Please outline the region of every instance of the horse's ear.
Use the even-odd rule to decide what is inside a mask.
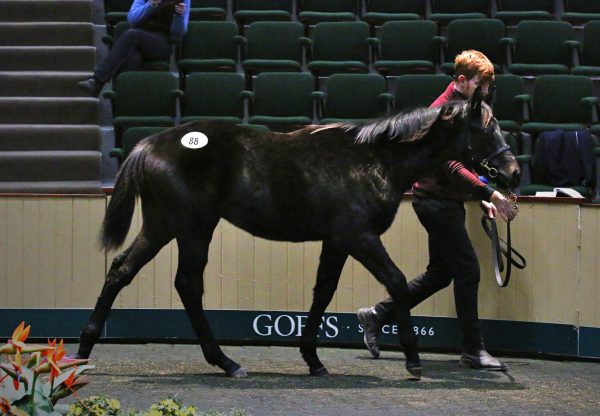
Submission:
[[[481,119],[482,113],[482,104],[484,97],[481,87],[477,87],[470,101],[470,113],[471,117],[473,117],[477,119]]]

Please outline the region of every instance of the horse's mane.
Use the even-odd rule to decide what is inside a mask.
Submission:
[[[431,108],[418,108],[410,111],[398,113],[392,116],[378,119],[370,122],[362,123],[340,123],[335,126],[349,132],[356,133],[355,140],[357,144],[369,143],[373,143],[385,140],[387,141],[392,140],[400,142],[412,142],[417,141],[426,136],[431,128],[438,119],[451,120],[457,117],[462,118],[466,117],[469,109],[469,102],[465,101],[453,101],[439,107]],[[483,113],[483,125],[487,126],[493,117],[491,109],[486,103],[482,103]]]

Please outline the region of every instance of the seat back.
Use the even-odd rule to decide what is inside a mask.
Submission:
[[[380,60],[425,60],[433,62],[438,62],[439,50],[433,39],[437,34],[437,25],[431,21],[391,21],[383,24],[380,33],[380,39],[381,43],[380,56]]]
[[[524,82],[522,78],[518,76],[510,74],[506,74],[504,75],[496,75],[495,80],[496,90],[493,105],[493,113],[497,120],[510,120],[518,123],[522,121],[523,116],[522,112],[523,110],[521,104],[515,101],[515,97],[524,93]]]
[[[227,13],[227,0],[191,0],[190,5],[190,20],[225,20]]]
[[[238,35],[238,28],[236,24],[230,21],[202,21],[188,23],[188,30],[183,39],[181,49],[183,59],[230,59],[237,61],[238,48],[234,38]]]
[[[373,12],[382,13],[412,13],[417,14],[420,16],[425,16],[426,2],[425,0],[405,0],[401,1],[395,0],[366,0],[365,6],[367,13]]]
[[[565,45],[565,41],[574,39],[574,34],[572,26],[568,22],[548,21],[523,21],[517,25],[517,32],[515,52],[513,62],[517,63],[534,64],[561,64],[571,66],[571,49]]]
[[[430,75],[405,75],[398,77],[396,82],[395,101],[395,107],[396,111],[405,111],[420,107],[429,107],[445,90],[452,81],[452,77],[444,74],[434,74]]]
[[[311,94],[314,90],[314,79],[310,73],[271,72],[259,74],[254,81],[254,86],[253,115],[276,117],[292,117],[299,116],[313,118],[313,99]]]
[[[284,11],[292,14],[292,0],[234,0],[234,11],[250,10],[257,11],[267,11],[271,10]]]
[[[535,122],[558,123],[590,123],[590,109],[581,103],[581,98],[593,96],[593,87],[591,79],[585,76],[571,75],[547,75],[536,78],[534,86],[533,102],[531,120]]]
[[[320,12],[330,13],[343,12],[357,13],[358,9],[358,0],[325,0],[327,1],[319,0],[299,0],[300,9],[301,11]]]
[[[357,119],[363,119],[374,118],[385,114],[385,106],[380,95],[386,92],[386,83],[383,76],[376,74],[334,74],[328,79],[326,84],[327,92],[325,101],[324,114],[326,118]]]
[[[544,11],[552,14],[554,12],[555,0],[529,0],[525,1],[521,0],[497,0],[498,7],[498,11]]]
[[[124,157],[127,157],[131,152],[137,143],[143,139],[152,135],[160,133],[167,129],[166,127],[131,127],[126,130],[123,134],[122,141],[122,146],[124,153]]]
[[[565,0],[565,11],[569,12],[584,13],[600,13],[600,2],[596,1],[584,0]]]
[[[131,0],[104,0],[104,13],[123,12],[128,12],[130,9],[132,3]]]
[[[369,49],[367,41],[369,34],[369,26],[364,22],[325,22],[316,24],[312,35],[313,43],[313,47],[312,60],[329,61],[360,61],[368,64],[369,60]]]
[[[494,63],[498,65],[503,65],[506,60],[506,51],[500,41],[505,35],[505,25],[502,21],[495,19],[471,19],[467,20],[455,20],[451,22],[448,27],[448,35],[447,54],[446,59],[453,62],[455,56],[468,49],[474,49],[482,52]]]
[[[304,33],[304,29],[303,25],[297,22],[256,22],[250,24],[246,32],[247,43],[246,54],[246,59],[272,59],[293,60],[302,63],[302,53],[303,49],[300,39]]]
[[[113,86],[116,96],[114,100],[114,113],[115,117],[124,116],[165,116],[174,117],[176,112],[176,100],[174,92],[178,87],[178,82],[174,75],[169,72],[134,71],[120,73],[116,79]]]
[[[592,66],[600,66],[600,21],[593,21],[588,23],[584,26],[582,44],[581,65]]]
[[[445,13],[449,14],[464,13],[482,13],[489,16],[490,8],[490,0],[432,0],[432,13]]]
[[[186,82],[185,95],[182,107],[182,117],[194,116],[215,117],[236,117],[240,119],[244,118],[244,104],[242,96],[242,92],[245,87],[245,81],[243,75],[238,73],[220,72],[209,72],[203,73],[197,72],[189,75]]]

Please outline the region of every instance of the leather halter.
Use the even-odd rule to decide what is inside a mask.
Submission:
[[[481,221],[484,231],[492,242],[492,253],[495,275],[497,282],[500,287],[506,287],[510,281],[512,265],[519,269],[524,269],[527,264],[526,259],[517,251],[512,247],[511,242],[510,222],[507,223],[507,241],[499,238],[495,219],[491,218],[484,214]],[[501,274],[504,270],[503,255],[507,260],[506,274],[503,280]],[[488,220],[492,227],[488,226]],[[518,260],[513,258],[513,254]]]

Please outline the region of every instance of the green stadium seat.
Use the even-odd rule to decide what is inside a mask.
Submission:
[[[420,21],[390,21],[383,24],[380,31],[378,56],[374,64],[374,68],[383,75],[396,75],[410,73],[431,73],[435,72],[440,50],[437,33],[437,25],[431,21]]]
[[[107,26],[107,34],[113,35],[113,30],[116,25],[120,22],[126,22],[128,13],[132,4],[132,0],[104,0],[104,20]]]
[[[495,15],[495,19],[500,19],[508,25],[513,25],[524,20],[553,20],[555,12],[555,0],[497,0],[498,10]]]
[[[102,96],[111,100],[113,116],[113,123],[117,140],[117,147],[121,147],[120,138],[121,132],[130,127],[155,126],[173,126],[176,113],[176,98],[182,94],[178,87],[177,77],[168,72],[132,71],[119,74],[113,84],[113,90],[105,91]]]
[[[227,14],[227,0],[191,0],[189,21],[213,20],[226,20]]]
[[[242,62],[242,66],[248,76],[262,72],[268,72],[301,71],[302,67],[304,46],[310,45],[310,39],[304,37],[304,26],[298,22],[257,22],[250,24],[246,32],[244,58]]]
[[[361,19],[373,26],[380,26],[389,21],[408,20],[415,20],[424,19],[426,12],[426,0],[405,0],[401,1],[395,0],[365,0],[365,8],[366,12]]]
[[[188,30],[182,41],[181,48],[177,62],[181,76],[194,72],[235,71],[237,62],[239,45],[242,41],[238,33],[238,26],[233,22],[227,21],[223,22],[219,21],[203,21],[201,22],[190,22],[188,26]]]
[[[254,88],[251,101],[249,123],[271,126],[280,126],[295,127],[312,123],[315,102],[320,94],[314,92],[314,78],[308,73],[271,72],[258,74],[254,82]]]
[[[502,130],[507,131],[514,132],[518,131],[523,120],[524,106],[523,96],[524,92],[524,82],[521,77],[511,74],[496,75],[495,80],[495,90],[493,106],[493,112]]]
[[[292,14],[292,0],[234,0],[234,17],[240,26],[244,26],[257,21],[290,21]]]
[[[531,116],[529,121],[523,124],[522,128],[526,133],[537,134],[542,131],[559,129],[570,130],[579,130],[588,127],[592,122],[593,107],[597,106],[598,98],[594,97],[592,81],[589,77],[577,75],[548,75],[539,77],[535,80],[534,87],[533,100],[530,112]],[[531,103],[531,97],[527,100]]]
[[[341,72],[368,72],[370,50],[369,45],[378,42],[373,38],[369,38],[369,26],[364,22],[326,22],[317,24],[314,28],[312,39],[312,49],[311,58],[307,65],[308,69],[316,76],[323,76]]]
[[[460,19],[481,19],[489,17],[491,8],[490,0],[431,0],[431,14],[429,18],[442,24],[446,24],[453,20]]]
[[[298,12],[298,19],[307,26],[316,24],[322,22],[345,21],[351,21],[356,20],[359,8],[359,0],[297,0]]]
[[[594,20],[600,20],[600,2],[592,0],[564,0],[565,6],[565,12],[561,15],[561,19],[575,24],[579,24]]]
[[[326,86],[327,90],[322,107],[323,117],[321,117],[321,124],[327,124],[341,122],[359,122],[387,115],[393,99],[392,95],[386,92],[386,82],[383,76],[376,74],[335,74],[328,79]]]
[[[152,135],[160,133],[167,129],[166,127],[132,127],[125,130],[122,140],[122,147],[115,147],[109,151],[109,157],[116,157],[120,161],[124,160],[131,152],[137,143],[143,139]]]
[[[181,122],[185,123],[193,121],[210,119],[226,121],[238,124],[243,122],[244,114],[245,81],[243,75],[238,73],[222,72],[197,72],[189,75],[186,83],[183,97],[181,101]]]
[[[568,22],[548,21],[523,21],[518,24],[512,64],[507,68],[510,72],[519,75],[567,74],[572,66],[574,52],[578,46],[578,42],[574,40],[575,36],[572,26]]]
[[[455,56],[466,50],[472,49],[480,51],[486,55],[494,65],[495,72],[498,73],[502,72],[502,67],[506,63],[507,49],[509,41],[505,39],[505,34],[506,28],[502,21],[495,19],[473,19],[465,20],[459,19],[451,22],[448,26],[448,31],[444,56],[446,61],[441,66],[441,70],[446,73],[450,74],[454,74],[454,60]]]
[[[580,58],[580,64],[576,66],[572,69],[572,73],[578,75],[583,75],[595,77],[600,77],[600,21],[594,21],[588,23],[584,26],[582,44]]]
[[[451,76],[444,74],[433,74],[429,75],[405,75],[401,76],[396,80],[395,97],[395,111],[406,111],[421,107],[429,107],[445,90],[453,80]]]

